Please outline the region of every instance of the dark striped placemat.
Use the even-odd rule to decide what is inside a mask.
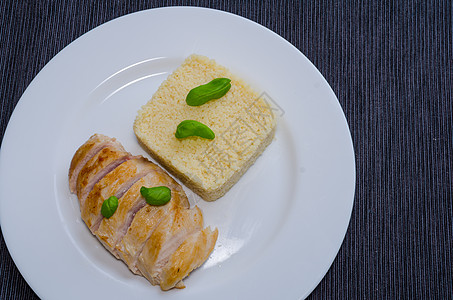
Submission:
[[[343,244],[330,270],[309,298],[314,299],[453,299],[453,206],[452,202],[453,162],[453,125],[452,68],[453,64],[452,15],[452,1],[200,1],[16,1],[0,1],[0,132],[2,138],[15,105],[30,82],[49,60],[72,41],[89,30],[111,19],[136,11],[160,6],[193,5],[220,9],[240,15],[264,25],[289,41],[310,59],[325,77],[338,97],[350,127],[356,154],[357,182],[355,202],[350,224]],[[21,276],[8,253],[3,237],[0,235],[0,299],[33,299],[37,297]]]

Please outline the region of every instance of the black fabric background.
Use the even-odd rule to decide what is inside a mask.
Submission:
[[[452,1],[446,1],[254,1],[20,1],[4,0],[0,2],[0,132],[2,138],[13,109],[30,82],[51,58],[80,35],[109,20],[136,11],[160,6],[191,5],[215,8],[243,16],[269,28],[293,44],[313,62],[330,84],[337,96],[346,116],[352,136],[356,157],[357,183],[354,207],[349,227],[342,246],[328,273],[308,299],[453,299],[453,206],[452,202],[453,162],[452,31]],[[33,299],[37,298],[15,267],[1,235],[0,238],[0,299]]]

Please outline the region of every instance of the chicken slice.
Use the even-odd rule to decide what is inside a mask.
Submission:
[[[140,255],[145,244],[155,229],[160,223],[165,215],[178,207],[188,207],[188,201],[185,194],[172,189],[172,198],[166,205],[158,206],[146,205],[136,214],[127,232],[120,242],[116,245],[116,251],[119,256],[128,266],[134,274],[141,274],[136,265],[138,256]]]
[[[81,206],[81,210],[82,218],[90,230],[94,233],[98,228],[103,217],[101,213],[101,208],[104,200],[111,196],[115,196],[120,199],[126,191],[138,180],[149,173],[161,169],[156,165],[151,163],[143,157],[138,156],[124,162],[106,175],[96,184],[88,195],[83,206]]]
[[[163,267],[168,261],[171,255],[181,244],[185,240],[187,236],[201,229],[203,224],[203,219],[201,211],[197,206],[192,209],[185,209],[177,207],[168,214],[167,214],[148,239],[137,261],[137,266],[141,273],[154,285],[157,285],[161,282],[159,276]]]
[[[208,227],[190,235],[178,248],[170,257],[166,265],[162,269],[160,276],[160,285],[162,290],[168,290],[174,287],[181,288],[185,287],[182,281],[190,272],[199,267],[207,260],[215,245],[218,235],[217,227],[214,231],[209,227]]]
[[[106,147],[115,145],[120,146],[120,144],[116,140],[100,134],[93,134],[89,139],[89,140],[79,147],[73,157],[71,161],[69,172],[69,185],[71,193],[76,193],[77,178],[80,171],[87,162],[102,149]]]
[[[101,150],[87,162],[81,170],[78,176],[76,190],[80,205],[82,208],[84,206],[85,200],[89,193],[97,182],[101,179],[108,173],[124,162],[132,157],[129,153],[125,152],[122,146],[109,146]]]

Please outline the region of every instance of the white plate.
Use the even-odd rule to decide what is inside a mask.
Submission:
[[[348,225],[353,203],[355,184],[354,153],[348,126],[337,99],[325,80],[311,63],[293,46],[271,31],[249,20],[230,14],[208,9],[179,7],[148,10],[121,17],[96,28],[73,42],[49,62],[27,88],[14,111],[5,134],[0,155],[0,217],[3,234],[10,253],[23,276],[38,295],[46,299],[153,299],[157,298],[174,299],[297,299],[306,297],[316,286],[328,270],[340,247]],[[67,172],[74,151],[92,134],[96,132],[116,137],[133,154],[146,154],[134,137],[132,123],[139,107],[147,102],[159,85],[186,57],[194,52],[213,58],[247,81],[258,90],[267,93],[282,109],[275,140],[228,194],[214,203],[201,201],[189,193],[192,202],[196,202],[204,212],[206,225],[217,226],[220,231],[218,243],[209,260],[185,280],[187,288],[163,293],[141,277],[133,275],[124,264],[111,256],[89,232],[81,220],[77,200],[68,191]]]

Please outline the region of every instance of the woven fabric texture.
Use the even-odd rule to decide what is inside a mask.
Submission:
[[[3,136],[12,113],[21,96],[32,80],[51,58],[71,42],[86,32],[107,21],[132,12],[162,6],[189,5],[215,8],[243,16],[265,26],[285,38],[310,59],[328,81],[339,100],[349,125],[355,150],[357,178],[355,201],[349,227],[342,246],[328,273],[308,299],[453,299],[453,122],[452,68],[453,64],[452,16],[453,8],[451,1],[257,1],[87,1],[17,1],[7,0],[0,3],[0,141]],[[2,235],[0,235],[0,299],[39,299],[19,273],[11,258]]]

